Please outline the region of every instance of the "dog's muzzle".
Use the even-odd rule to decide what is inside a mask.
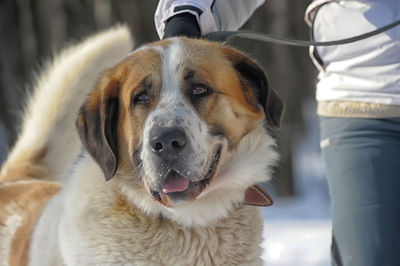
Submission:
[[[158,175],[158,184],[150,188],[153,198],[165,205],[170,206],[172,202],[194,200],[204,189],[210,182],[216,171],[221,153],[221,146],[216,147],[206,166],[208,170],[205,174],[200,175],[196,174],[190,166],[191,160],[196,160],[193,157],[192,145],[189,141],[183,128],[179,127],[155,127],[151,129],[149,136],[149,144],[153,159],[156,162]]]

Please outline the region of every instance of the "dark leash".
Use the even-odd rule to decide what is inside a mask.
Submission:
[[[223,31],[213,32],[205,35],[204,38],[208,40],[221,42],[228,45],[230,41],[235,38],[239,38],[250,39],[260,41],[287,45],[304,47],[313,46],[328,46],[341,45],[351,43],[358,41],[363,40],[376,35],[389,30],[399,25],[400,25],[400,19],[394,22],[370,32],[348,38],[333,41],[319,42],[300,40],[291,39],[278,36],[270,34],[266,34],[257,32],[249,31]]]

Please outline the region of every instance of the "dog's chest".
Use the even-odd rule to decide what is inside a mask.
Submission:
[[[84,257],[89,259],[85,264],[142,265],[258,265],[261,251],[259,245],[261,241],[262,222],[258,212],[254,207],[240,207],[227,218],[221,221],[214,226],[194,228],[186,228],[169,221],[154,217],[151,218],[142,214],[130,213],[129,220],[126,212],[119,217],[114,213],[109,222],[104,223],[104,219],[100,220],[92,220],[80,228],[81,239],[79,244],[80,248],[74,251],[82,254],[74,254],[74,257]],[[91,231],[96,232],[97,236],[91,235]],[[98,227],[103,227],[101,231]]]

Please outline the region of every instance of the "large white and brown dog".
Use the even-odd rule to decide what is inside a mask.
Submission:
[[[133,44],[126,27],[118,27],[90,38],[81,44],[66,50],[50,64],[39,78],[26,108],[22,130],[17,142],[2,169],[0,177],[0,265],[260,265],[262,221],[257,207],[247,205],[270,204],[270,197],[254,184],[270,179],[270,168],[276,161],[275,143],[269,132],[270,128],[278,127],[282,111],[282,102],[268,86],[264,72],[257,64],[239,51],[221,44],[185,38],[174,38],[146,45],[129,54]]]

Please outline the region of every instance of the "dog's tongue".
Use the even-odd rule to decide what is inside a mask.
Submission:
[[[163,193],[181,192],[186,190],[188,188],[189,184],[189,180],[175,172],[171,172],[173,173],[170,173],[162,186],[162,189]]]

